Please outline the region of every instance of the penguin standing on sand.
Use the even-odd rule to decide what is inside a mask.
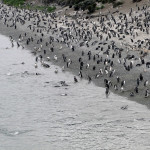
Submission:
[[[117,83],[121,82],[120,81],[120,79],[118,75],[117,77]]]
[[[125,85],[125,81],[124,79],[121,83],[121,87],[123,87]]]
[[[139,87],[135,87],[134,91],[137,93],[139,93],[138,88]]]
[[[141,82],[142,80],[143,82],[143,75],[141,73],[139,77]]]
[[[148,88],[145,92],[145,98],[148,98],[150,94],[149,90]]]
[[[78,81],[75,75],[74,77],[74,82],[77,83]]]
[[[89,84],[92,80],[92,79],[88,74],[88,78]]]
[[[147,79],[144,83],[144,85],[146,88],[148,84],[148,80]]]
[[[116,83],[114,86],[115,91],[119,90],[118,89],[118,87]]]
[[[140,80],[141,79],[137,78],[137,86],[139,86],[140,82]]]

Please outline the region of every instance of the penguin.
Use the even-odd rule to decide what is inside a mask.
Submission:
[[[140,80],[141,79],[137,78],[137,86],[139,86],[140,82]]]
[[[143,81],[143,76],[140,72],[140,77],[139,75],[140,81]]]
[[[118,89],[118,87],[116,83],[114,86],[115,91],[119,90]]]
[[[110,88],[106,87],[105,94],[106,94],[106,98],[108,98],[109,94],[110,94],[109,89]]]
[[[92,79],[88,74],[88,81],[89,83],[93,80]]]
[[[50,57],[45,58],[48,60],[46,61],[50,61]]]
[[[79,73],[80,78],[83,78],[82,72],[80,70]]]
[[[145,94],[145,98],[148,98],[150,94],[149,89],[146,89]]]
[[[36,69],[38,67],[36,62],[34,66],[35,66]]]
[[[130,95],[130,97],[134,97],[134,92],[131,92]]]
[[[63,66],[61,70],[62,70],[63,73],[65,71],[65,67]]]
[[[139,93],[138,87],[135,87],[134,91],[137,93]]]
[[[121,83],[121,87],[123,87],[125,85],[125,81],[124,79]]]
[[[78,81],[75,75],[74,77],[74,82],[77,83]]]
[[[147,79],[144,83],[144,85],[146,88],[148,84],[148,80]]]
[[[58,59],[56,55],[54,55],[54,60],[57,61]]]
[[[54,72],[55,72],[56,75],[58,73],[58,69],[56,68]]]
[[[118,75],[117,77],[117,83],[121,82],[120,81],[120,79]]]

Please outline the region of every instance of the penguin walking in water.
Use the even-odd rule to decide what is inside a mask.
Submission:
[[[82,72],[80,70],[79,73],[80,78],[83,78]]]
[[[38,66],[36,62],[34,66],[36,68],[38,68]]]
[[[63,73],[65,71],[65,67],[63,65],[62,70]]]
[[[37,58],[36,56],[35,61],[38,62],[38,57]]]
[[[105,90],[106,97],[107,99],[110,93],[109,88],[109,87],[106,87],[106,92]]]
[[[58,73],[58,69],[56,68],[54,72],[55,72],[56,75]]]
[[[89,83],[88,81],[89,84],[92,80],[93,79],[89,76],[88,75],[88,79]]]

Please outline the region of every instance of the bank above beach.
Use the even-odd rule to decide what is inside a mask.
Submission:
[[[116,76],[120,76],[121,81],[125,81],[124,89],[121,93],[121,87],[119,82],[118,90],[114,90],[113,86],[109,89],[113,92],[119,95],[127,97],[132,100],[150,107],[150,98],[145,98],[145,91],[149,88],[149,84],[144,87],[144,82],[150,80],[149,74],[150,70],[143,65],[136,67],[139,61],[137,59],[133,59],[134,62],[133,67],[130,71],[125,70],[122,63],[118,63],[118,56],[112,59],[114,64],[113,69],[115,71],[113,77],[109,77],[107,74],[103,74],[103,75],[97,78],[96,76],[100,69],[106,67],[103,62],[97,64],[97,60],[101,57],[103,57],[103,61],[106,59],[110,58],[114,51],[109,51],[109,57],[106,52],[109,44],[110,46],[114,40],[115,44],[118,49],[124,49],[121,53],[121,61],[129,55],[131,56],[134,55],[134,58],[139,58],[143,49],[139,50],[134,50],[132,47],[126,45],[132,45],[130,39],[130,34],[126,36],[123,41],[118,39],[118,37],[114,37],[109,40],[100,40],[92,30],[95,28],[99,28],[99,20],[91,18],[91,20],[80,17],[82,18],[71,19],[73,18],[60,15],[65,13],[60,10],[52,14],[44,13],[40,11],[36,11],[22,10],[11,7],[5,5],[1,5],[1,10],[5,15],[8,14],[8,16],[1,15],[0,26],[0,33],[12,38],[21,45],[26,47],[31,50],[31,52],[36,57],[41,55],[45,61],[49,57],[51,62],[61,67],[65,67],[65,71],[69,71],[73,73],[77,77],[79,82],[79,72],[82,71],[82,75],[85,79],[89,80],[89,76],[91,78],[93,83],[94,83],[98,86],[105,87],[104,79],[110,80],[113,85],[117,84]],[[76,37],[74,29],[71,28],[71,26],[76,26],[76,29],[84,30],[84,28],[86,32],[87,29],[92,32],[93,36],[88,42],[88,43],[89,47],[86,46],[87,41],[79,37]],[[139,93],[135,93],[134,89],[137,83],[137,79],[142,72],[145,81],[140,82],[139,88]],[[67,43],[61,42],[62,37],[60,32],[65,32],[71,34],[74,38],[69,37],[68,41]],[[136,42],[138,40],[145,39],[147,35],[137,29],[137,33],[142,36],[137,36],[137,39],[132,39]],[[80,57],[84,63],[84,66],[82,70],[80,70],[80,65],[79,61]],[[146,51],[145,62],[149,61],[149,53],[150,52]],[[89,51],[92,53],[92,59],[89,60],[87,55]],[[116,13],[114,16],[117,20],[120,14]],[[67,63],[69,60],[72,62],[68,68]],[[103,52],[98,46],[99,43],[101,43],[100,47],[103,47]],[[66,57],[66,62],[62,59],[62,55]],[[90,64],[89,69],[86,69],[86,64]],[[134,96],[130,97],[132,92],[134,92]],[[57,55],[57,61],[53,58]],[[102,32],[104,34],[103,37],[106,38],[108,37]],[[142,14],[142,9],[138,11]],[[111,16],[110,11],[107,16]],[[94,55],[97,58],[94,61]],[[44,54],[44,50],[46,50],[46,54]],[[149,10],[149,7],[145,9]],[[105,23],[108,23],[107,19]],[[115,30],[113,26],[111,28]],[[79,45],[83,43],[83,46]],[[100,32],[102,30],[97,30]],[[105,45],[106,41],[108,43]],[[73,46],[75,50],[72,49]],[[52,42],[49,40],[52,39]],[[98,48],[98,50],[95,49]]]

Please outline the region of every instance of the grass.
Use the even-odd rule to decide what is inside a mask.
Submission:
[[[25,1],[26,0],[3,0],[3,3],[8,4],[6,5],[18,7],[22,5],[24,5]]]
[[[104,9],[106,7],[103,5],[99,6],[101,7],[97,6],[96,9],[97,10]]]
[[[123,4],[123,2],[121,1],[117,1],[119,2],[114,2],[113,4],[113,8],[117,7]]]
[[[54,6],[32,6],[28,4],[25,4],[25,0],[3,0],[3,3],[7,5],[16,7],[24,9],[22,8],[26,9],[33,10],[39,10],[47,12],[51,12],[55,11],[56,7]]]
[[[32,10],[38,10],[47,12],[51,12],[55,11],[56,7],[54,6],[38,6],[24,5],[26,6],[21,6],[21,8]]]

